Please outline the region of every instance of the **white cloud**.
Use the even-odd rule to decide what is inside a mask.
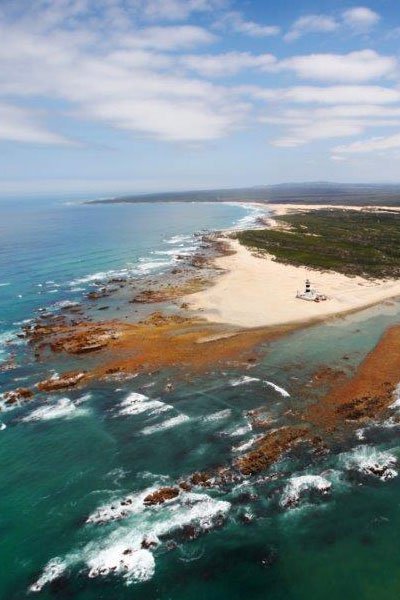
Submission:
[[[312,54],[304,56],[295,56],[280,62],[279,65],[281,69],[293,70],[299,78],[325,81],[358,82],[363,82],[393,74],[398,66],[395,58],[390,56],[383,56],[372,50],[367,49],[342,55],[336,54]]]
[[[221,16],[221,18],[216,21],[215,26],[218,29],[225,29],[252,37],[266,37],[275,36],[280,33],[280,27],[273,25],[267,25],[244,19],[241,13],[236,11],[230,11]]]
[[[228,52],[228,53],[216,55],[189,55],[182,57],[181,63],[187,68],[208,77],[216,77],[233,75],[244,69],[251,69],[270,70],[272,66],[276,64],[276,58],[270,54],[255,55],[247,52]]]
[[[295,147],[303,145],[312,141],[340,137],[350,136],[362,133],[365,129],[361,123],[347,121],[331,120],[325,120],[317,122],[306,122],[305,124],[294,127],[290,130],[288,135],[284,136],[273,141],[272,144],[278,147]]]
[[[166,50],[174,50],[193,47],[200,44],[209,44],[216,40],[215,36],[203,28],[189,25],[182,25],[178,26],[163,26],[151,27],[134,32],[128,37],[127,35],[123,40],[128,46],[147,49]]]
[[[305,104],[329,104],[336,105],[345,104],[349,105],[378,104],[389,104],[400,102],[400,91],[391,88],[378,86],[346,85],[339,86],[328,86],[324,87],[314,86],[298,86],[280,89],[266,89],[254,87],[244,88],[242,92],[247,93],[260,100],[275,101],[279,102],[284,101]]]
[[[278,138],[273,140],[272,144],[281,147],[296,147],[317,140],[359,135],[371,127],[400,127],[400,107],[386,107],[362,105],[346,106],[332,106],[321,108],[310,107],[304,108],[290,108],[278,111],[276,115],[269,115],[260,119],[265,123],[285,127],[285,132]]]
[[[236,32],[254,38],[276,35],[280,30],[276,26],[247,20],[239,11],[219,12],[226,0],[97,0],[95,8],[92,0],[38,0],[28,5],[22,0],[2,0],[0,8],[0,139],[49,144],[71,143],[46,127],[46,117],[54,117],[54,110],[63,111],[63,119],[80,119],[142,137],[189,143],[218,139],[241,127],[251,118],[277,129],[273,143],[277,146],[291,147],[319,140],[359,135],[371,127],[398,127],[400,119],[400,88],[388,85],[360,85],[381,78],[394,78],[398,67],[395,57],[382,55],[370,48],[344,54],[320,53],[290,57],[280,60],[270,53],[256,54],[245,49],[215,53],[203,47],[220,40],[203,25],[212,19],[226,33]],[[330,32],[351,24],[354,31],[366,31],[368,16],[357,8],[358,12],[341,20],[322,15],[308,15],[295,22],[286,38],[293,39],[310,32]],[[244,72],[248,81],[255,71],[273,77],[273,85],[279,85],[279,76],[309,80],[316,85],[287,85],[281,88],[256,86],[228,87],[212,80]],[[202,27],[184,21],[196,13],[203,13]],[[43,103],[40,113],[28,108]],[[260,119],[260,111],[267,113]],[[346,153],[337,151],[336,157]]]
[[[378,23],[380,19],[380,15],[369,8],[360,6],[361,7],[354,7],[343,12],[342,17],[344,24],[350,26],[355,30],[359,32],[364,32],[369,30],[373,27]]]
[[[160,139],[182,141],[186,142],[195,141],[204,141],[218,138],[224,135],[234,126],[240,109],[232,107],[216,111],[204,101],[193,102],[180,99],[173,102],[164,99],[150,98],[133,102],[128,100],[120,99],[98,103],[89,114],[102,120],[112,122],[114,126],[127,130],[152,134]]]
[[[332,32],[344,27],[350,27],[354,33],[366,33],[380,21],[380,15],[367,7],[360,6],[358,7],[353,7],[342,12],[340,20],[329,15],[317,14],[305,15],[296,20],[284,37],[284,40],[288,42],[294,41],[307,34],[312,33],[327,33]]]
[[[65,138],[49,131],[42,125],[33,112],[10,105],[11,104],[0,103],[0,140],[38,144],[53,144],[62,145],[69,144],[69,141]]]
[[[347,145],[336,146],[333,150],[336,155],[351,154],[360,154],[374,152],[380,152],[400,148],[400,133],[388,136],[375,137],[365,140],[358,141]]]
[[[142,15],[147,18],[153,20],[178,21],[187,19],[192,13],[201,12],[208,12],[224,6],[225,2],[222,0],[140,0],[136,3],[141,10]]]
[[[223,76],[235,74],[245,69],[256,69],[264,72],[277,73],[284,71],[293,71],[300,79],[312,79],[321,81],[356,82],[364,82],[379,78],[393,76],[398,68],[398,63],[395,57],[380,55],[373,50],[366,49],[345,54],[314,54],[295,56],[279,61],[273,54],[252,54],[248,52],[231,52],[220,54],[200,54],[183,56],[180,62],[184,66],[205,76],[210,77]]]
[[[284,40],[289,42],[295,40],[308,33],[323,33],[335,31],[338,27],[337,21],[332,17],[324,15],[307,15],[300,18],[294,22],[289,31],[284,37]]]
[[[247,105],[241,101],[233,99],[228,90],[199,79],[183,76],[175,71],[175,57],[164,52],[186,47],[191,47],[212,41],[215,37],[203,28],[187,25],[162,27],[158,26],[139,29],[132,26],[128,32],[124,26],[111,29],[105,37],[103,33],[104,22],[91,21],[86,31],[79,28],[49,27],[47,18],[44,31],[38,26],[33,29],[29,23],[9,19],[0,23],[0,96],[12,95],[27,99],[31,96],[64,102],[67,115],[100,122],[108,126],[165,140],[191,142],[217,139],[240,125],[248,109]],[[59,144],[61,139],[49,132],[41,131],[42,140]]]

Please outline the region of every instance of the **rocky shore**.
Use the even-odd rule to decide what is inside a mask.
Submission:
[[[248,369],[256,362],[260,345],[301,327],[299,323],[273,327],[244,328],[205,320],[200,313],[188,312],[186,298],[212,284],[219,271],[212,268],[212,259],[232,253],[231,247],[216,235],[203,238],[200,250],[192,257],[182,257],[182,267],[174,267],[166,277],[137,286],[124,279],[112,279],[105,285],[99,286],[89,294],[90,317],[86,305],[66,305],[57,313],[41,312],[36,320],[23,328],[23,335],[36,359],[45,365],[48,360],[64,355],[73,358],[75,368],[41,380],[32,388],[18,388],[3,393],[3,402],[8,406],[30,401],[36,393],[50,393],[84,386],[95,380],[127,377],[137,373],[148,373],[165,368],[174,368],[176,377],[229,365]],[[172,487],[161,488],[146,499],[147,504],[163,503],[193,486],[210,487],[266,471],[281,457],[302,443],[316,453],[323,450],[338,431],[349,430],[385,414],[393,400],[400,373],[400,325],[388,330],[376,347],[366,358],[353,376],[325,365],[315,372],[307,388],[297,392],[304,395],[325,389],[327,393],[303,411],[287,410],[288,425],[277,428],[257,410],[247,415],[253,427],[259,434],[251,449],[227,465],[223,465],[208,472],[197,472]],[[94,311],[109,308],[101,302],[122,293],[120,307],[144,306],[146,310],[130,320],[118,318],[102,320],[93,317]]]

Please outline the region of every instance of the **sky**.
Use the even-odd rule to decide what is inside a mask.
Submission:
[[[94,194],[101,197],[124,193],[241,187],[297,181],[400,182],[400,13],[398,0],[376,0],[361,4],[343,0],[77,0],[0,0],[0,196],[35,194]]]

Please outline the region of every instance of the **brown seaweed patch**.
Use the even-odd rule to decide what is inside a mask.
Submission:
[[[400,380],[400,324],[387,329],[376,346],[366,357],[357,370],[354,376],[337,386],[321,400],[306,411],[305,418],[317,425],[329,430],[335,429],[343,421],[349,422],[353,421],[357,422],[368,419],[373,419],[385,412],[393,401],[393,394]]]
[[[33,391],[28,388],[19,387],[14,390],[3,393],[3,399],[6,405],[12,405],[18,403],[22,401],[26,401],[32,398],[34,394]]]
[[[145,505],[151,505],[162,504],[166,501],[171,500],[177,497],[180,492],[179,488],[173,487],[163,487],[150,494],[145,497],[143,501]]]
[[[81,372],[71,371],[72,372],[67,372],[59,376],[50,378],[38,383],[37,386],[38,390],[43,391],[50,392],[68,388],[74,387],[85,378],[85,372]]]
[[[283,427],[267,434],[258,440],[255,449],[239,458],[234,464],[243,475],[251,475],[257,473],[266,469],[279,459],[283,454],[289,450],[296,444],[303,441],[311,441],[309,429],[305,427]]]

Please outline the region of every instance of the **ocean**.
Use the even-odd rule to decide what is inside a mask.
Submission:
[[[395,418],[367,425],[342,441],[329,453],[314,454],[302,446],[273,466],[272,473],[262,473],[220,489],[196,488],[163,505],[144,506],[143,497],[162,486],[172,485],[192,473],[228,464],[252,446],[256,437],[246,413],[261,406],[275,428],[287,423],[288,411],[310,401],[296,390],[306,389],[314,372],[323,365],[351,372],[378,341],[386,327],[399,320],[400,303],[392,302],[302,330],[261,346],[257,353],[257,362],[250,369],[228,366],[176,381],[173,391],[165,392],[165,382],[175,378],[171,369],[118,381],[97,382],[83,389],[38,396],[20,407],[3,409],[0,415],[0,530],[1,542],[0,599],[15,600],[29,597],[42,599],[111,600],[225,600],[254,599],[289,600],[353,598],[391,600],[399,594],[397,526],[400,522],[399,427]],[[35,360],[19,336],[21,326],[45,309],[57,312],[67,303],[79,302],[95,283],[118,277],[162,276],[179,254],[196,251],[196,232],[247,226],[260,214],[255,207],[240,204],[186,203],[111,205],[86,205],[76,202],[22,199],[0,203],[0,362],[11,367],[0,372],[0,392],[27,386],[69,366],[68,357],[50,365]],[[384,465],[385,477],[371,475],[370,464]],[[393,418],[400,408],[394,403]]]

